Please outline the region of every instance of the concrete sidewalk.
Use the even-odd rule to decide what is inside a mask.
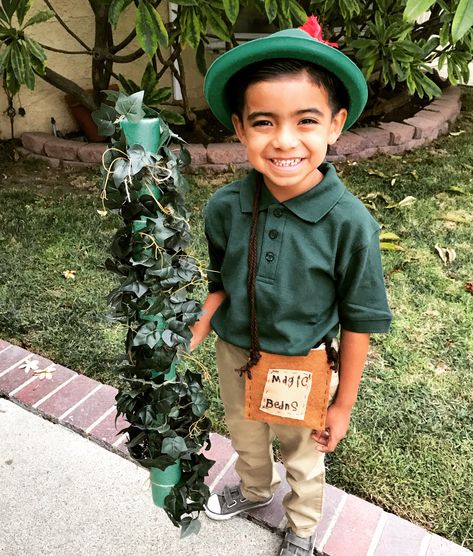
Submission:
[[[173,526],[163,511],[155,507],[152,502],[147,471],[107,450],[64,427],[56,425],[31,413],[8,400],[0,399],[0,555],[5,556],[83,555],[98,556],[145,556],[198,556],[223,555],[226,546],[234,556],[266,556],[276,553],[281,540],[279,536],[244,519],[238,518],[225,522],[212,522],[203,515],[201,532],[179,541],[179,530]]]
[[[222,556],[230,551],[233,556],[275,556],[286,524],[282,500],[289,487],[284,479],[271,504],[226,522],[213,522],[202,516],[203,527],[199,535],[180,541],[178,529],[174,528],[163,511],[154,506],[151,499],[148,472],[129,460],[126,445],[126,435],[118,432],[127,425],[122,416],[116,420],[115,398],[117,390],[0,339],[0,556],[88,555],[92,556],[117,555]],[[471,556],[472,552],[334,486],[326,485],[323,517],[318,527],[316,553],[325,556]],[[211,450],[205,455],[216,462],[205,479],[212,492],[239,481],[234,466],[237,457],[229,440],[219,434],[211,433]],[[285,476],[283,465],[277,464],[281,477]]]

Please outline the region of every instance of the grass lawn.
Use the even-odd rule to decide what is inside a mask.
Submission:
[[[464,96],[464,111],[451,134],[424,148],[402,156],[382,157],[336,167],[349,188],[366,202],[386,232],[397,233],[400,250],[386,250],[383,256],[389,299],[395,317],[391,334],[374,337],[349,435],[328,459],[329,482],[467,547],[473,548],[473,372],[473,92]],[[0,163],[0,337],[99,380],[120,386],[114,367],[123,354],[124,329],[106,320],[106,295],[115,285],[115,278],[103,265],[117,221],[116,217],[100,218],[96,172],[74,173],[45,168],[37,162]],[[216,177],[192,176],[193,187],[188,199],[194,231],[193,251],[205,268],[206,248],[202,233],[202,207],[214,189],[235,177],[230,174]],[[212,338],[195,352],[213,377],[207,384],[215,430],[225,433],[221,403],[218,398]]]

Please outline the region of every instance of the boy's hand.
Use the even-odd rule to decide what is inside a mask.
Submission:
[[[316,443],[316,450],[325,453],[333,452],[341,440],[345,437],[349,427],[351,415],[351,410],[345,408],[339,407],[334,403],[328,408],[326,422],[326,430],[313,430],[311,437]]]

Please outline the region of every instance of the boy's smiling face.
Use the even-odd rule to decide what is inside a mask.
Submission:
[[[325,158],[328,145],[335,143],[341,133],[348,112],[343,108],[333,116],[327,92],[312,81],[306,71],[293,75],[286,75],[266,81],[260,81],[250,85],[246,90],[244,107],[241,120],[235,113],[232,119],[238,138],[247,148],[248,160],[256,170],[263,174],[265,183],[275,198],[282,202],[305,192],[324,179],[318,168]]]

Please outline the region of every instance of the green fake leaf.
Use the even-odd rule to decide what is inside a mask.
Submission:
[[[126,150],[127,152],[131,167],[131,174],[135,175],[145,167],[150,166],[154,163],[152,156],[140,145],[134,145]]]
[[[192,398],[192,411],[197,417],[201,417],[209,407],[209,404],[203,392],[199,392],[194,396]]]
[[[223,0],[223,4],[226,16],[230,21],[233,25],[235,23],[238,17],[240,7],[240,3],[239,0]]]
[[[139,91],[135,93],[128,96],[121,94],[119,96],[115,108],[118,113],[123,116],[129,121],[136,122],[140,120],[144,117],[145,113],[142,107],[143,103],[144,91]]]
[[[454,43],[455,43],[462,39],[465,34],[470,30],[473,24],[473,0],[460,0],[453,19],[452,26],[452,39]]]
[[[198,534],[201,528],[201,522],[197,519],[193,519],[189,517],[186,517],[180,521],[181,529],[180,539],[190,536],[192,534]]]
[[[117,117],[117,113],[114,108],[108,105],[102,104],[100,108],[92,113],[92,119],[97,125],[99,135],[108,136],[112,136],[115,131],[115,125],[114,123]]]
[[[188,449],[184,439],[179,436],[169,438],[165,438],[163,441],[161,450],[163,454],[167,454],[168,455],[175,460],[179,458],[182,453],[187,453]]]

